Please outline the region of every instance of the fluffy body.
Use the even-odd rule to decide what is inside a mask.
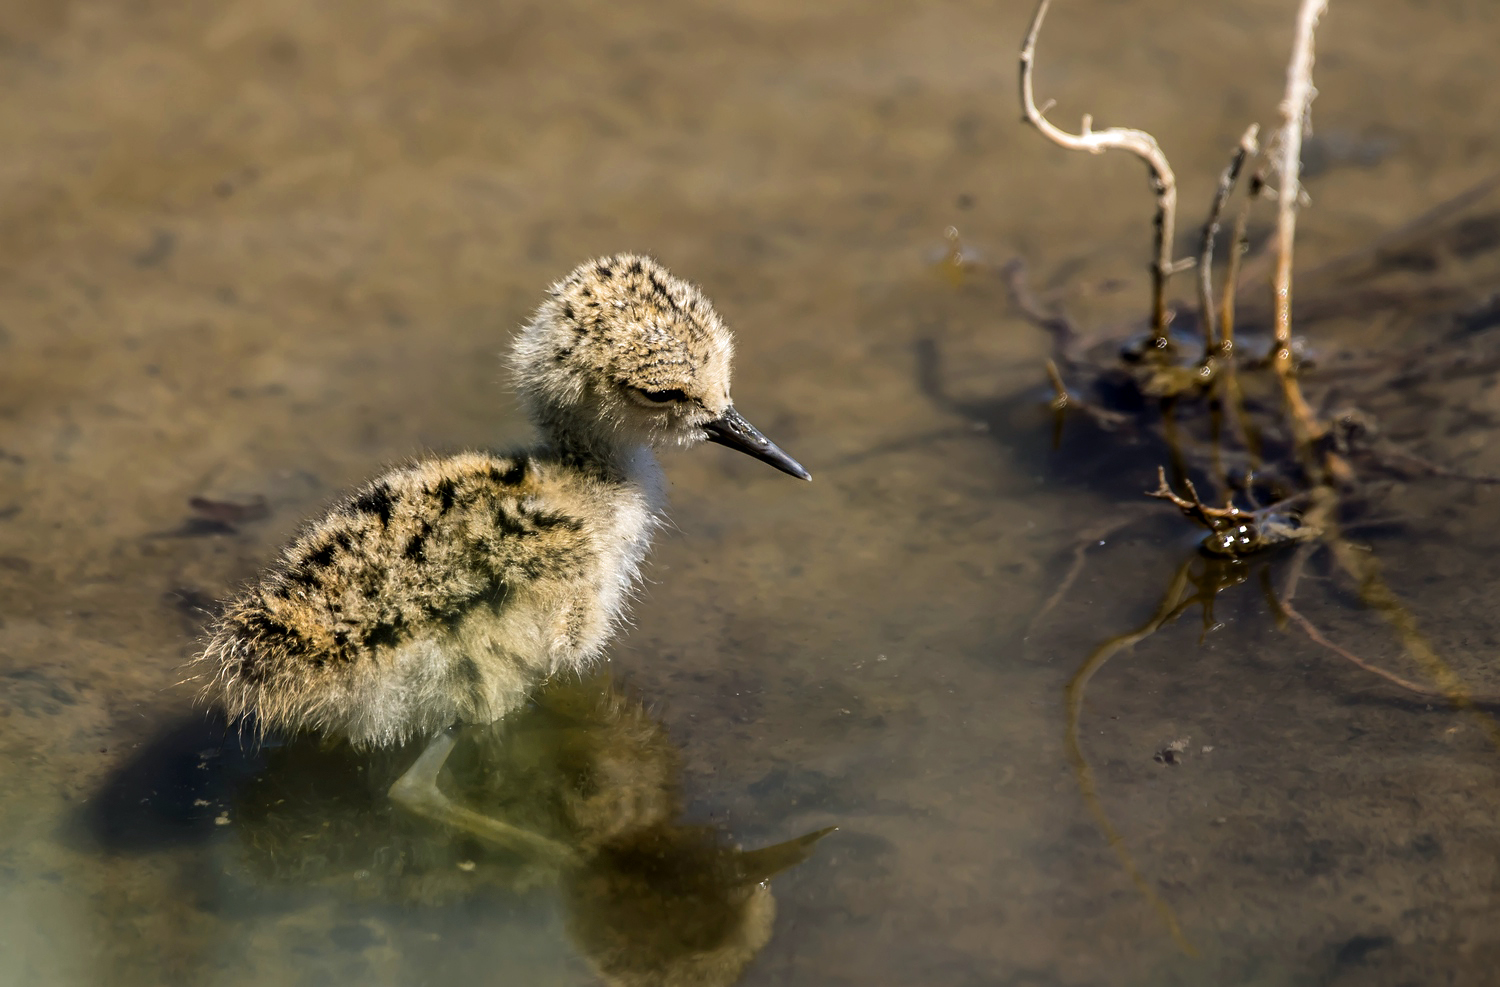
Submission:
[[[470,453],[403,466],[381,476],[307,526],[260,581],[228,605],[199,661],[207,670],[209,696],[233,716],[250,716],[262,730],[315,730],[367,746],[388,745],[458,723],[490,723],[518,705],[538,682],[561,670],[580,669],[600,654],[622,616],[662,507],[662,479],[650,447],[704,440],[704,426],[733,411],[728,390],[733,339],[705,297],[648,258],[625,254],[585,263],[557,284],[517,339],[511,365],[524,406],[542,435],[535,449],[506,456]]]
[[[543,455],[498,456],[471,453],[394,469],[336,506],[292,542],[261,582],[228,607],[204,656],[218,669],[214,689],[231,717],[253,713],[262,727],[341,734],[360,746],[386,745],[462,722],[487,723],[515,708],[537,682],[561,670],[583,668],[601,652],[622,615],[659,515],[659,472],[647,452],[633,473],[613,479],[587,475]]]

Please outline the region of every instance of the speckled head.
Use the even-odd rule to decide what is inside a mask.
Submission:
[[[690,445],[706,439],[737,448],[795,476],[810,478],[806,471],[740,416],[729,396],[733,337],[706,297],[694,285],[676,278],[651,258],[627,253],[585,262],[551,288],[549,296],[516,341],[512,364],[518,390],[530,416],[554,441],[577,448],[617,448],[623,445]]]

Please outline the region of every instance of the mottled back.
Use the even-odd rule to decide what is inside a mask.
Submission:
[[[598,563],[586,510],[571,510],[542,465],[523,455],[504,457],[468,454],[394,469],[334,507],[293,541],[256,587],[233,602],[219,622],[205,658],[218,663],[217,690],[232,716],[254,710],[269,726],[300,719],[282,698],[346,693],[336,683],[390,671],[395,653],[418,636],[439,637],[456,632],[462,620],[477,612],[501,613],[514,587],[589,581]],[[478,671],[465,668],[480,656],[455,654],[452,674],[478,679]],[[325,716],[335,717],[334,705],[326,704]]]

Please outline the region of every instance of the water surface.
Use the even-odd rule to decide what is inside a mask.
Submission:
[[[816,475],[809,487],[716,447],[666,455],[676,527],[660,540],[633,626],[612,650],[612,674],[662,722],[679,756],[685,817],[757,847],[837,824],[809,861],[777,878],[774,931],[743,983],[828,985],[1480,983],[1494,977],[1500,759],[1475,720],[1394,692],[1275,625],[1251,585],[1220,602],[1221,629],[1200,645],[1195,614],[1111,663],[1092,683],[1083,729],[1104,804],[1147,879],[1178,916],[1197,955],[1184,954],[1126,875],[1085,808],[1063,750],[1062,687],[1092,646],[1146,619],[1191,542],[1186,525],[1164,514],[1096,547],[1084,576],[1027,642],[1022,635],[1064,570],[1076,536],[1153,484],[1154,460],[1075,433],[1054,453],[1040,397],[1046,342],[1011,309],[1001,279],[978,269],[957,286],[933,270],[948,225],[986,262],[1021,254],[1080,322],[1108,327],[1143,312],[1150,203],[1137,161],[1064,154],[1018,123],[1014,63],[1029,4],[297,2],[176,4],[10,1],[0,40],[0,844],[0,982],[22,984],[597,983],[569,933],[568,898],[539,877],[464,886],[461,854],[425,894],[311,867],[303,880],[246,866],[247,823],[218,815],[269,761],[200,764],[215,745],[179,669],[198,646],[206,606],[234,590],[320,505],[390,462],[415,454],[526,441],[497,358],[548,282],[591,254],[643,249],[702,285],[737,332],[736,404]],[[1317,134],[1298,259],[1309,267],[1359,246],[1492,172],[1500,155],[1492,3],[1335,2],[1319,42]],[[1188,230],[1245,123],[1273,123],[1294,4],[1067,1],[1056,5],[1040,48],[1037,87],[1058,118],[1150,128],[1174,160]],[[1402,488],[1389,508],[1402,522],[1368,539],[1434,644],[1476,688],[1496,691],[1494,490],[1421,481]],[[1426,456],[1498,473],[1494,389],[1480,383],[1382,409]],[[1298,596],[1310,616],[1366,657],[1404,668],[1396,642],[1325,566]],[[1320,323],[1318,344],[1338,351],[1421,334],[1399,308]],[[268,505],[266,518],[215,526],[189,508],[191,497]],[[1467,285],[1476,300],[1497,287],[1493,263]],[[1181,765],[1152,756],[1184,738]],[[355,819],[330,800],[326,822]]]

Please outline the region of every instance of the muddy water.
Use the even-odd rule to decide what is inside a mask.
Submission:
[[[1077,532],[1135,501],[1156,463],[1094,441],[1050,452],[1048,422],[1033,408],[1045,347],[982,269],[955,286],[931,265],[951,224],[983,261],[1023,254],[1079,320],[1102,326],[1142,311],[1149,202],[1135,161],[1065,155],[1017,124],[1014,56],[1029,4],[294,2],[199,4],[9,1],[0,25],[0,903],[0,984],[597,983],[577,930],[579,897],[540,875],[479,864],[428,832],[421,889],[330,851],[319,827],[342,827],[355,851],[391,814],[341,801],[336,777],[301,787],[303,856],[251,827],[242,803],[285,758],[227,757],[178,680],[212,602],[254,574],[307,513],[386,463],[416,454],[525,440],[496,358],[547,282],[596,252],[645,249],[703,285],[739,333],[736,403],[816,474],[809,487],[716,447],[668,456],[676,527],[659,544],[633,627],[613,650],[612,672],[672,738],[687,822],[710,823],[750,847],[837,825],[809,861],[777,878],[774,933],[744,975],[744,984],[1187,984],[1480,983],[1494,979],[1500,757],[1475,719],[1403,697],[1273,624],[1251,585],[1220,602],[1218,629],[1200,645],[1195,615],[1115,660],[1092,683],[1083,730],[1101,801],[1148,883],[1176,914],[1193,954],[1175,944],[1089,816],[1063,750],[1062,687],[1091,646],[1146,619],[1189,543],[1175,518],[1149,520],[1096,547],[1081,580],[1025,643],[1028,622],[1061,576]],[[1319,49],[1316,153],[1299,257],[1309,266],[1357,246],[1491,172],[1500,153],[1492,3],[1335,2]],[[1186,227],[1245,122],[1271,123],[1290,32],[1292,3],[1068,2],[1057,7],[1039,53],[1038,89],[1065,122],[1082,112],[1155,131],[1181,175]],[[1426,483],[1403,487],[1371,544],[1434,644],[1475,687],[1496,690],[1494,490]],[[1383,407],[1428,456],[1500,473],[1484,381],[1453,401]],[[1395,641],[1324,566],[1298,595],[1308,615],[1365,656],[1403,667]],[[189,508],[192,497],[268,506],[262,519],[217,522]],[[1322,345],[1358,348],[1374,317],[1328,322]],[[1188,738],[1176,766],[1152,755]]]

